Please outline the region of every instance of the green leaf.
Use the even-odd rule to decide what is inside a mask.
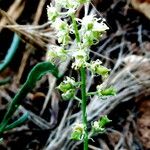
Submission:
[[[12,129],[20,125],[25,122],[28,118],[29,114],[27,111],[25,114],[24,114],[17,120],[11,124],[6,126],[5,131]]]
[[[20,39],[17,34],[14,34],[13,40],[11,45],[10,48],[9,48],[7,53],[3,61],[2,59],[2,62],[4,62],[0,64],[0,72],[2,72],[5,68],[6,70],[6,68],[9,64],[14,56],[16,52],[20,42]]]
[[[34,88],[37,81],[44,75],[49,72],[49,73],[53,74],[56,78],[59,78],[60,77],[58,73],[58,70],[56,66],[49,62],[40,62],[42,63],[38,63],[30,72],[28,76],[26,81],[18,92],[15,96],[10,104],[6,113],[0,125],[0,133],[1,133],[5,130],[5,126],[6,127],[8,123],[11,118],[11,117],[18,108],[20,105],[23,99],[27,94],[28,92]]]
[[[33,68],[29,74],[25,83],[25,87],[26,86],[31,89],[33,89],[36,83],[36,81],[40,80],[42,76],[46,74],[46,73],[50,73],[52,74],[57,78],[59,78],[58,69],[55,65],[49,62],[43,62],[39,63]]]

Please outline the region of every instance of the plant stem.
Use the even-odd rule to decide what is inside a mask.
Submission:
[[[74,98],[79,102],[82,103],[82,100],[79,98],[75,96]]]
[[[80,70],[81,72],[81,84],[82,82],[81,87],[82,101],[81,107],[82,111],[82,120],[84,127],[85,132],[84,137],[84,150],[88,150],[88,137],[87,122],[87,118],[86,107],[87,103],[86,92],[86,69],[83,67],[82,66]]]
[[[82,114],[82,122],[84,126],[85,133],[84,134],[84,150],[88,150],[88,137],[87,122],[87,118],[86,107],[87,103],[86,94],[86,70],[84,66],[82,66],[80,70],[81,76],[81,86],[82,102],[81,106]],[[80,43],[80,37],[78,27],[75,19],[75,15],[73,14],[69,15],[71,16],[74,30],[77,43]]]
[[[96,95],[98,92],[96,91],[94,92],[88,92],[87,95],[88,96]]]
[[[80,41],[80,38],[77,24],[75,19],[75,15],[73,14],[71,14],[72,21],[74,30],[77,43],[81,42]]]

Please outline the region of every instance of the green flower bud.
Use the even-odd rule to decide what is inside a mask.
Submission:
[[[103,128],[107,125],[106,124],[110,123],[112,121],[106,116],[108,115],[103,115],[105,116],[102,116],[98,122],[99,122],[99,126]]]
[[[99,122],[98,121],[94,121],[93,125],[92,126],[92,131],[95,133],[99,133],[97,132],[103,133],[105,130],[106,129],[99,126]]]
[[[66,77],[66,81],[65,79],[62,83],[61,81],[61,84],[56,88],[65,93],[66,92],[71,89],[75,89],[78,85],[79,84],[75,82],[74,78]]]
[[[112,87],[109,88],[101,91],[102,96],[103,95],[107,95],[105,96],[110,95],[116,95],[116,89]]]
[[[73,133],[72,131],[71,138],[73,140],[74,140],[78,141],[82,139],[82,132],[78,131],[74,131]]]
[[[96,61],[91,61],[91,63],[89,64],[87,64],[87,66],[89,69],[89,71],[90,69],[93,74],[97,74],[103,76],[103,77],[107,77],[109,72],[110,72],[110,69],[107,68],[101,65],[102,62],[101,61],[97,59]]]
[[[116,89],[113,87],[105,88],[107,89],[102,89],[101,84],[100,86],[98,85],[97,87],[98,95],[103,96],[111,96],[112,94],[112,96],[116,95]]]
[[[57,88],[58,89],[63,92],[64,92],[64,93],[68,91],[68,90],[73,88],[73,86],[69,83],[66,84],[62,82]]]
[[[95,133],[99,133],[97,132],[102,133],[106,130],[105,129],[106,123],[107,125],[110,121],[111,122],[111,120],[109,120],[107,116],[105,115],[103,116],[99,119],[99,120],[94,122],[92,126],[92,131]]]
[[[71,134],[71,139],[76,140],[82,140],[84,135],[84,129],[83,124],[78,124],[80,123],[76,124],[75,125],[73,128],[73,130]]]
[[[110,69],[109,69],[105,67],[100,65],[99,67],[98,65],[95,69],[95,73],[96,73],[102,76],[107,77],[109,72],[110,72]]]
[[[75,89],[71,89],[62,94],[63,101],[64,100],[69,100],[74,97],[75,93]]]

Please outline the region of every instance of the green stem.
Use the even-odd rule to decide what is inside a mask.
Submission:
[[[75,96],[74,98],[79,102],[82,103],[82,100],[79,98]]]
[[[80,41],[80,38],[77,24],[75,19],[75,15],[73,14],[71,14],[72,21],[74,30],[77,43],[81,42]]]
[[[88,137],[87,122],[87,118],[86,107],[87,103],[86,94],[86,71],[85,67],[82,66],[80,70],[81,74],[81,86],[82,102],[81,106],[82,112],[82,120],[84,127],[85,132],[84,137],[84,150],[88,150]],[[72,21],[74,30],[77,43],[80,43],[80,39],[78,27],[75,19],[75,15],[73,14],[71,14]]]
[[[81,107],[82,111],[82,119],[85,131],[84,138],[84,150],[88,150],[88,137],[87,122],[87,118],[86,107],[87,103],[86,92],[86,69],[83,67],[82,66],[80,70],[81,72],[81,83],[82,81],[81,87],[82,101]]]
[[[95,92],[89,92],[88,91],[87,96],[97,95],[98,92],[97,91]]]

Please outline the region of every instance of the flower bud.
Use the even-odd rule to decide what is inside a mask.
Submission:
[[[61,81],[61,84],[56,88],[63,92],[66,92],[71,89],[75,89],[77,85],[77,84],[74,79],[75,78],[66,77],[66,81],[65,79],[62,83]]]
[[[112,87],[109,88],[101,91],[101,94],[105,96],[110,95],[114,95],[112,96],[116,95],[116,89]]]
[[[103,128],[103,127],[107,126],[105,125],[111,122],[111,120],[106,116],[108,115],[105,115],[101,117],[99,121],[99,126]]]
[[[84,128],[83,124],[80,124],[79,123],[75,124],[75,126],[73,128],[72,134],[71,135],[71,139],[76,140],[82,140],[84,135]]]
[[[109,120],[107,116],[105,115],[101,117],[98,121],[94,121],[93,125],[92,126],[92,131],[95,133],[99,132],[102,133],[106,130],[105,129],[106,123],[107,125],[110,121],[111,122],[111,120]]]
[[[105,128],[100,127],[99,122],[98,121],[94,121],[93,125],[92,126],[92,131],[95,133],[99,133],[97,132],[103,133],[105,130]]]
[[[101,66],[97,66],[95,69],[95,73],[97,73],[97,74],[102,76],[107,77],[109,72],[110,72],[110,69],[109,69],[105,67],[100,65]]]
[[[75,93],[75,89],[71,89],[62,94],[63,101],[64,100],[69,100],[74,97]]]
[[[114,87],[110,87],[105,89],[102,89],[101,85],[98,85],[97,87],[98,95],[101,96],[112,96],[116,95],[116,89]]]
[[[56,88],[63,92],[67,92],[68,90],[73,88],[73,87],[70,83],[64,84],[63,82]]]
[[[110,69],[107,68],[101,65],[102,62],[101,61],[97,59],[96,61],[91,61],[91,63],[86,66],[89,68],[89,71],[90,69],[93,74],[97,74],[103,76],[104,77],[108,76],[108,74],[110,70]]]

